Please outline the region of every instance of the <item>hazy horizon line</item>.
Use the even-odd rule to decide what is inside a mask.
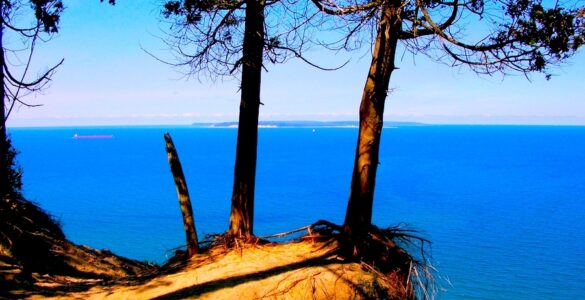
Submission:
[[[218,122],[206,122],[178,123],[143,124],[78,124],[52,125],[48,124],[44,125],[8,125],[6,129],[17,128],[28,128],[32,129],[37,128],[89,128],[112,127],[197,127],[198,124],[211,125],[198,128],[236,129],[238,127],[222,126],[211,126],[212,124],[237,123],[239,121],[220,121]],[[585,124],[564,124],[542,123],[473,123],[451,122],[431,122],[409,121],[402,121],[384,120],[385,126],[389,123],[401,123],[404,127],[409,126],[547,126],[570,127],[583,127]],[[308,120],[266,120],[261,122],[281,122],[285,123],[298,122],[334,123],[351,122],[359,124],[359,121],[349,120],[332,121]],[[359,127],[355,126],[333,126],[333,127],[354,129]],[[272,127],[273,128],[286,128],[303,127],[301,126],[284,126],[280,127]],[[270,129],[271,127],[258,127]]]

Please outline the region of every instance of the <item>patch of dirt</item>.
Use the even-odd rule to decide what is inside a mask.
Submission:
[[[0,248],[0,298],[31,299],[57,298],[62,299],[297,299],[413,299],[415,289],[411,276],[416,271],[414,258],[395,244],[394,239],[408,237],[408,233],[394,230],[380,230],[374,226],[356,241],[348,240],[341,234],[339,226],[326,221],[321,221],[303,228],[270,237],[279,238],[305,230],[309,233],[292,242],[270,243],[263,239],[252,239],[256,242],[222,241],[219,235],[205,251],[186,260],[179,255],[162,267],[154,266],[118,256],[106,250],[95,250],[85,246],[76,245],[66,240],[57,223],[33,204],[24,200],[0,203]]]
[[[85,246],[75,245],[66,239],[58,223],[54,219],[35,204],[22,198],[13,199],[6,197],[0,200],[0,298],[22,298],[32,294],[56,294],[73,289],[87,289],[96,283],[135,277],[153,272],[158,268],[147,264],[118,256],[106,250],[95,250]],[[71,281],[77,284],[70,287]]]
[[[172,266],[172,272],[147,279],[121,282],[114,282],[110,285],[97,285],[87,290],[58,294],[58,299],[251,299],[409,299],[410,291],[407,283],[391,274],[384,278],[358,262],[350,262],[338,256],[339,245],[337,241],[331,239],[326,241],[305,241],[280,244],[248,245],[241,248],[227,250],[222,247],[215,247],[205,253],[192,257],[186,264]],[[29,295],[31,299],[40,299],[51,298],[47,294]],[[72,281],[70,286],[76,286]]]

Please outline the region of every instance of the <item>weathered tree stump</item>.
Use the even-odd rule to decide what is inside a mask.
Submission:
[[[190,198],[188,191],[187,185],[179,158],[173,142],[169,133],[165,133],[164,137],[166,144],[166,149],[171,172],[173,176],[179,200],[180,207],[183,217],[184,228],[186,235],[188,255],[191,257],[199,252],[199,248],[198,241]]]

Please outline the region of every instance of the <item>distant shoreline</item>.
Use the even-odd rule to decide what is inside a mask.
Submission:
[[[359,128],[359,121],[260,121],[258,127],[261,128]],[[238,128],[238,122],[219,122],[217,123],[194,123],[191,125],[195,127],[214,128]],[[427,124],[412,122],[385,122],[383,127],[414,126],[427,126]]]
[[[84,128],[89,129],[116,128],[174,128],[178,127],[185,128],[213,128],[224,129],[237,128],[238,122],[199,122],[188,124],[169,123],[167,124],[94,124],[72,125],[31,126],[7,126],[7,130],[30,129],[41,130],[70,129],[75,130]],[[410,127],[568,127],[585,127],[585,124],[461,124],[439,123],[404,122],[390,121],[385,121],[383,128]],[[358,121],[263,121],[259,121],[259,128],[358,128]]]

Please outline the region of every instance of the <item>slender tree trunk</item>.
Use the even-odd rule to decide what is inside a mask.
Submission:
[[[246,238],[253,236],[254,199],[257,153],[258,123],[262,62],[264,39],[264,0],[246,0],[246,15],[242,63],[241,97],[236,154],[230,223],[228,234],[234,237]]]
[[[170,134],[166,133],[164,137],[166,144],[166,149],[168,156],[169,165],[174,179],[179,200],[180,208],[183,216],[183,220],[186,236],[188,255],[191,257],[199,252],[199,248],[198,241],[193,214],[192,207],[188,191],[187,185],[179,158]]]
[[[384,106],[387,95],[391,74],[395,68],[394,62],[399,31],[401,27],[400,12],[400,1],[394,0],[389,0],[382,6],[382,15],[380,21],[371,64],[364,89],[360,107],[360,116],[359,131],[349,199],[343,230],[345,234],[352,236],[359,234],[368,229],[371,224],[373,205],[373,200],[377,166],[379,162],[379,150],[383,121]]]
[[[5,98],[6,96],[4,82],[4,69],[3,67],[5,63],[4,58],[3,37],[3,24],[0,23],[0,199],[3,199],[9,191],[9,187],[8,156],[8,148],[6,124],[6,105]],[[0,21],[2,21],[3,7],[3,1],[0,1]]]

